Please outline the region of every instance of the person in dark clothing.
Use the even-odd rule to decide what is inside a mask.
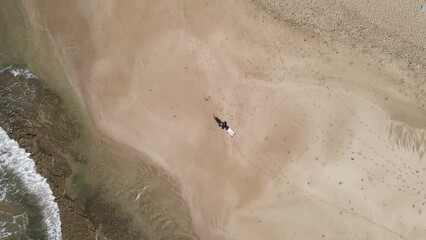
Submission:
[[[228,126],[226,121],[224,121],[222,122],[219,118],[214,115],[213,116],[214,120],[217,122],[219,127],[226,130],[231,136],[232,138],[235,134],[232,129]]]
[[[229,126],[228,126],[226,121],[222,122],[219,118],[214,115],[213,115],[215,120],[222,129],[228,130],[229,128]]]

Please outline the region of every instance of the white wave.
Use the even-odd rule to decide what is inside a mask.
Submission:
[[[3,74],[8,73],[15,77],[23,77],[26,79],[38,79],[36,75],[32,74],[28,69],[24,68],[14,67],[10,65],[4,68],[0,69],[0,74]]]
[[[1,184],[1,179],[0,182],[0,202],[4,201],[5,198],[8,190],[7,186],[5,186]]]
[[[37,198],[39,206],[42,208],[42,213],[47,229],[48,238],[52,240],[58,240],[62,239],[60,215],[59,214],[59,209],[52,192],[46,179],[36,172],[35,164],[33,160],[29,158],[30,154],[25,151],[24,149],[20,148],[17,142],[9,138],[5,131],[0,127],[0,168],[4,168],[9,170],[19,177],[29,192]]]

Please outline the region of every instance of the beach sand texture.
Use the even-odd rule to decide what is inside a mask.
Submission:
[[[196,233],[202,239],[242,239],[246,240],[301,239],[424,239],[426,235],[426,193],[424,183],[426,179],[426,145],[424,84],[419,84],[421,73],[410,74],[410,69],[400,69],[397,61],[376,58],[381,51],[368,53],[368,41],[363,49],[344,42],[332,41],[290,21],[283,22],[270,11],[263,9],[251,1],[181,0],[125,1],[31,1],[23,3],[34,28],[51,39],[53,48],[96,128],[104,135],[139,152],[166,170],[180,185],[182,197],[187,203]],[[401,39],[412,40],[410,44],[424,50],[426,46],[426,17],[420,11],[389,6],[381,18],[376,4],[359,1],[342,1],[337,7],[333,0],[318,4],[330,15],[335,8],[350,11],[382,31],[401,32]],[[225,120],[237,134],[232,138],[212,120],[212,113]],[[303,5],[288,1],[297,19],[303,10]],[[421,55],[414,64],[425,64]],[[341,16],[345,13],[336,10],[334,14]],[[350,27],[350,21],[345,21],[343,26]],[[368,8],[368,4],[374,4],[376,8]]]

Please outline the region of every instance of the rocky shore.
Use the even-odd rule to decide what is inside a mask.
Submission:
[[[69,112],[61,99],[47,88],[42,81],[35,79],[17,78],[7,73],[2,73],[0,77],[0,125],[8,134],[12,138],[18,142],[20,146],[30,153],[37,166],[37,171],[47,179],[59,205],[62,225],[63,239],[124,239],[139,239],[143,236],[140,232],[129,229],[131,225],[116,206],[108,202],[103,198],[101,189],[90,187],[81,180],[72,176],[73,171],[69,163],[74,162],[82,167],[90,161],[84,153],[80,152],[76,144],[79,140],[81,128],[75,117]],[[69,185],[76,189],[85,189],[80,191],[73,191]]]

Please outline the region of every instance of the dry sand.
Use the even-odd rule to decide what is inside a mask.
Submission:
[[[57,55],[98,130],[116,142],[131,147],[168,171],[180,185],[182,194],[189,208],[195,230],[201,239],[266,239],[424,239],[426,235],[426,192],[424,188],[426,159],[425,101],[409,93],[425,91],[424,85],[419,85],[419,75],[410,75],[407,69],[400,69],[396,61],[382,61],[376,58],[380,52],[371,52],[332,40],[290,22],[282,22],[252,2],[239,0],[229,1],[201,0],[113,1],[64,1],[60,3],[53,1],[28,1],[24,3],[29,15],[51,39]],[[403,9],[395,16],[384,15],[382,26],[380,20],[375,22],[377,28],[384,31],[389,21],[399,22],[402,29],[423,24],[424,33],[425,19]],[[360,5],[353,9],[353,3],[342,4],[344,9],[367,21],[380,19],[380,12],[370,12]],[[216,126],[212,118],[213,113],[227,120],[237,135],[232,138]],[[424,34],[413,45],[425,49]],[[338,9],[326,1],[321,9]],[[303,4],[289,9],[303,12]],[[402,36],[422,33],[408,30]],[[335,10],[336,15],[346,14]]]

